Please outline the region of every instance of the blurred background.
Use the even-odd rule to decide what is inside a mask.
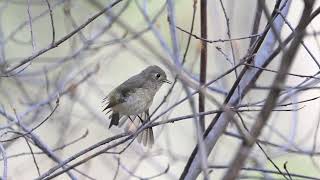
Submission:
[[[24,60],[46,49],[47,51],[10,72],[9,77],[0,77],[0,129],[2,141],[17,136],[15,132],[26,133],[19,123],[31,130],[48,117],[50,117],[32,132],[49,149],[62,161],[98,142],[116,135],[123,133],[123,128],[113,127],[108,129],[110,118],[102,112],[103,106],[102,100],[113,88],[150,65],[158,65],[165,70],[170,81],[174,81],[176,73],[169,64],[176,64],[168,50],[174,51],[168,18],[168,10],[165,0],[123,0],[73,35],[56,47],[51,46],[51,42],[58,42],[114,1],[107,0],[0,0],[0,38],[1,72],[16,66]],[[135,141],[122,153],[104,153],[78,166],[76,171],[70,171],[79,179],[133,179],[157,177],[154,179],[178,179],[197,141],[195,124],[191,118],[154,127],[155,143],[152,148],[147,148]],[[268,155],[282,170],[285,162],[290,173],[316,177],[320,177],[319,140],[319,100],[312,101],[280,108],[292,110],[273,112],[259,139],[278,144],[281,148],[268,145],[263,146]],[[213,80],[234,66],[248,53],[257,6],[257,0],[222,1],[229,20],[231,38],[247,37],[232,41],[232,49],[229,41],[220,41],[229,38],[225,15],[219,0],[208,1],[207,9],[208,17],[208,40],[217,40],[207,44],[208,51],[207,66],[207,81]],[[1,143],[7,158],[8,179],[33,179],[39,176],[34,161],[37,162],[41,174],[58,164],[49,157],[27,136]],[[179,79],[165,102],[161,103],[171,86],[164,84],[156,95],[150,110],[151,114],[161,105],[153,117],[161,115],[156,122],[192,114],[189,102],[185,101],[173,108],[169,107],[187,96]],[[210,165],[228,165],[241,141],[233,136],[224,134],[219,140],[208,159]],[[260,106],[245,106],[249,103],[263,102],[268,92],[264,87],[270,86],[276,74],[264,71],[253,88],[240,103],[248,110],[259,109]],[[183,68],[191,81],[195,82],[199,81],[201,41],[192,37]],[[174,0],[176,26],[190,32],[194,9],[194,0]],[[300,47],[291,73],[312,76],[320,71],[306,50]],[[206,92],[221,104],[236,79],[234,71],[210,85]],[[320,57],[319,30],[320,18],[315,18],[307,29],[305,44],[316,58]],[[255,147],[248,160],[246,167],[252,167],[276,170],[259,148]],[[289,1],[287,19],[294,28],[297,24],[303,10],[303,1]],[[310,88],[298,93],[294,93],[282,103],[296,102],[320,96],[318,88]],[[239,178],[258,179],[282,179],[281,175],[265,174],[260,172],[242,171]],[[189,34],[177,29],[178,55],[183,56],[188,42]],[[200,36],[200,5],[197,1],[193,34]],[[258,111],[242,112],[244,120],[249,126],[253,123]],[[296,86],[303,81],[305,77],[290,76],[286,84],[287,87]],[[213,179],[220,179],[226,169],[213,169],[209,176]],[[220,107],[208,97],[206,101],[206,111],[216,110]],[[292,31],[285,23],[281,29],[280,37],[284,40]],[[281,52],[267,68],[278,70],[281,57]],[[262,32],[267,22],[267,17],[263,13],[257,33]],[[227,129],[229,133],[239,135],[238,131],[234,124],[230,124]],[[128,143],[111,148],[110,152],[121,151]],[[266,1],[266,7],[271,12],[276,1]],[[215,114],[205,115],[206,126],[210,123]],[[3,174],[4,158],[0,163],[0,174]],[[69,179],[68,174],[63,174],[56,179]],[[97,150],[92,150],[78,160],[89,156]],[[48,2],[52,11],[52,22],[49,11]],[[287,152],[288,149],[305,152]],[[318,82],[314,82],[311,87],[316,87]],[[109,145],[105,143],[98,150]],[[59,97],[59,106],[55,103]],[[197,94],[194,99],[197,105]],[[318,0],[315,7],[320,5]],[[167,113],[161,114],[169,108]],[[34,157],[30,152],[31,147]]]

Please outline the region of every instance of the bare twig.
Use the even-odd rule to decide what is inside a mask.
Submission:
[[[5,73],[10,73],[16,69],[33,60],[37,57],[57,47],[61,44],[66,41],[70,38],[88,25],[97,18],[113,7],[119,3],[123,1],[124,0],[117,0],[106,7],[101,11],[96,14],[90,18],[84,23],[82,24],[77,28],[57,41],[53,44],[52,44],[48,47],[40,50],[32,55],[22,60],[16,65],[12,66],[11,68],[7,69]]]
[[[53,152],[59,151],[60,149],[60,151],[74,144],[87,137],[87,136],[89,132],[87,129],[83,135],[69,142],[58,147],[52,149]],[[21,156],[32,155],[32,154],[28,152],[23,152],[25,153],[20,153],[7,156],[8,159],[13,158],[19,157]],[[33,152],[33,155],[40,155],[45,153],[43,152],[37,151],[39,152]],[[4,159],[0,159],[1,160],[2,160]]]
[[[201,41],[200,58],[200,86],[204,85],[206,83],[207,69],[207,43],[203,41]],[[207,39],[207,0],[201,0],[200,3],[200,20],[201,34],[201,38],[203,39]],[[199,106],[198,108],[200,113],[205,111],[205,94],[201,92],[200,91],[198,100],[199,102]],[[205,116],[200,116],[199,120],[200,124],[199,123],[202,132],[204,132],[205,128]]]
[[[7,178],[8,164],[6,152],[1,142],[0,144],[0,149],[3,160],[3,173],[2,178],[3,180],[7,180]]]
[[[302,39],[301,43],[304,48],[308,53],[320,70],[320,64],[309,48],[308,48],[303,40]],[[295,30],[288,20],[286,18],[281,12],[282,11],[278,11],[279,14],[283,19],[286,24],[290,29],[293,33]]]
[[[54,108],[46,118],[37,125],[31,129],[31,130],[27,132],[22,134],[22,133],[17,136],[16,136],[12,138],[1,140],[0,141],[1,142],[6,142],[15,140],[19,138],[24,137],[28,135],[38,128],[50,118],[54,113],[58,107],[59,105],[59,99],[57,99],[56,104]],[[13,131],[8,131],[5,133],[9,133]]]
[[[287,163],[289,162],[286,161],[283,166],[285,170],[288,175],[290,180],[292,180],[292,177],[287,168]]]
[[[47,4],[49,11],[51,25],[52,33],[52,40],[51,45],[54,45],[55,41],[55,28],[54,24],[53,15],[50,3],[49,4],[49,0],[45,0]]]
[[[279,174],[279,172],[270,170],[256,168],[252,168],[245,167],[241,168],[241,170],[246,171],[250,171],[266,173],[277,174]],[[308,179],[313,180],[319,180],[319,178],[315,177],[307,176],[296,174],[291,173],[290,175],[293,177],[298,178]],[[224,165],[212,165],[214,166],[210,166],[210,168],[219,169],[226,169],[230,166]]]
[[[31,37],[31,42],[33,50],[33,54],[35,52],[36,48],[36,46],[34,36],[32,22],[32,20],[30,6],[30,0],[27,0],[28,4],[27,9],[29,21],[29,25]]]
[[[257,34],[258,32],[261,20],[262,12],[262,7],[260,3],[256,3],[256,7],[257,5],[256,9],[254,22],[252,27],[252,31],[251,34]],[[250,42],[249,47],[251,47],[256,40],[257,37],[254,37],[250,39]],[[261,0],[264,1],[261,3],[265,4],[265,0]]]
[[[161,102],[155,109],[151,114],[150,117],[151,118],[160,108],[167,100],[169,96],[173,91],[173,90],[176,85],[178,78],[179,77],[175,76],[174,81],[172,85],[165,96],[164,97]],[[197,0],[194,0],[193,5],[193,10],[191,24],[190,28],[190,32],[192,33],[194,28],[195,17],[197,8]],[[187,55],[190,47],[191,41],[191,34],[189,34],[187,42],[186,49],[185,49],[183,57],[182,62],[181,64],[183,65],[185,64]]]
[[[205,39],[199,36],[185,30],[180,27],[176,26],[176,28],[185,33],[190,35],[194,38],[204,42],[212,44],[213,43],[217,43],[221,42],[220,43],[232,41],[245,40],[259,37],[262,35],[260,34],[255,34],[247,36],[237,38],[227,39],[221,39],[213,40]]]

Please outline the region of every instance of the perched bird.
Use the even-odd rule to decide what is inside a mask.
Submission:
[[[114,125],[119,126],[119,121],[121,118],[120,126],[130,118],[128,129],[132,129],[132,126],[138,126],[135,120],[138,116],[138,121],[142,123],[149,121],[149,108],[157,91],[159,90],[163,83],[172,83],[166,79],[168,78],[165,73],[160,67],[154,65],[148,67],[138,74],[130,78],[121,84],[113,90],[104,98],[104,102],[106,102],[106,106],[103,110],[111,109],[106,113],[113,112],[110,116],[111,120],[109,128]],[[141,133],[138,137],[138,141],[141,142],[142,141],[144,145],[152,146],[154,142],[154,137],[152,128],[148,128]]]

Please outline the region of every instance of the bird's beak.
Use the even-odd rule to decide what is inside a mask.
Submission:
[[[170,84],[172,83],[172,82],[166,79],[164,79],[163,82]]]

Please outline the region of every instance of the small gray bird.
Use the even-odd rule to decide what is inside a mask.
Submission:
[[[109,128],[113,125],[119,126],[119,120],[121,119],[120,127],[128,118],[131,120],[131,126],[137,124],[133,122],[137,116],[142,124],[149,121],[149,108],[157,91],[159,90],[163,83],[171,83],[167,78],[165,72],[159,67],[155,65],[148,67],[138,74],[130,78],[121,84],[113,90],[104,98],[104,102],[107,102],[105,107],[103,111],[110,109],[107,114],[112,111],[112,113],[110,116],[111,120]],[[143,141],[143,144],[152,146],[154,142],[154,137],[152,128],[148,128],[141,134],[140,139],[138,135],[138,142]],[[142,114],[145,113],[144,119]]]

